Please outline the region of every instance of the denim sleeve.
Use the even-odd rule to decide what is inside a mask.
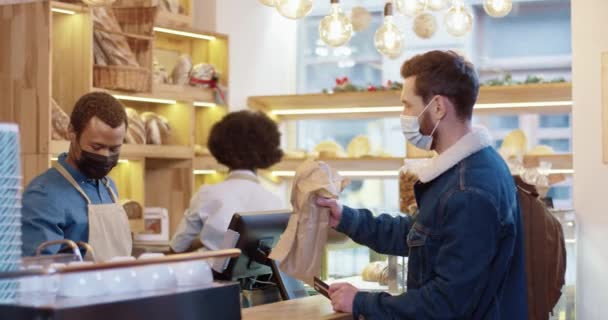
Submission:
[[[483,191],[464,190],[456,192],[450,196],[444,209],[440,232],[442,236],[438,253],[432,272],[435,275],[418,289],[412,289],[399,296],[392,296],[386,293],[358,293],[353,304],[353,314],[356,318],[360,315],[375,319],[468,319],[481,298],[489,280],[489,267],[496,252],[500,226],[497,207],[492,203],[490,195]]]
[[[34,184],[29,186],[23,195],[22,204],[22,248],[24,256],[31,256],[35,255],[37,247],[43,242],[47,241],[64,239],[64,233],[61,227],[65,219],[63,211],[59,210],[54,202],[49,196],[45,186],[41,184]],[[55,254],[59,249],[59,245],[49,247],[42,252],[45,254]]]
[[[379,253],[386,254],[403,256],[407,255],[408,250],[407,245],[406,238],[412,224],[412,219],[408,216],[401,216],[395,217],[385,214],[375,217],[368,209],[355,209],[344,206],[340,223],[335,229],[347,235],[354,241],[360,244],[367,246]]]

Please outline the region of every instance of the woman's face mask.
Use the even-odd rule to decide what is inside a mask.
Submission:
[[[402,115],[400,116],[402,132],[407,140],[418,148],[425,150],[430,150],[432,145],[434,132],[435,132],[441,120],[437,121],[430,135],[423,135],[420,131],[420,124],[419,120],[420,118],[433,102],[435,100],[435,96],[424,108],[421,113],[417,116],[410,116]]]

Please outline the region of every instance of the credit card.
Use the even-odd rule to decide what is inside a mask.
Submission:
[[[330,299],[329,292],[329,285],[324,282],[317,277],[314,277],[314,289],[321,294],[327,298]]]

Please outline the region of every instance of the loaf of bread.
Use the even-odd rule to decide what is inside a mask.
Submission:
[[[321,159],[326,158],[332,158],[345,157],[346,153],[345,153],[343,148],[339,144],[332,140],[325,140],[316,145],[313,151],[313,155]]]
[[[138,202],[129,200],[125,200],[122,205],[127,215],[131,232],[136,234],[141,233],[145,231],[144,218],[144,210],[142,205]]]
[[[351,140],[347,148],[347,152],[348,156],[354,158],[358,158],[370,155],[371,151],[370,142],[368,136],[359,135]]]
[[[167,119],[163,117],[152,112],[145,112],[140,115],[145,123],[146,133],[146,140],[148,144],[160,145],[161,144],[170,144],[171,130]]]
[[[125,36],[117,33],[121,33],[122,30],[111,10],[103,7],[93,8],[92,13],[95,28],[94,33],[94,40],[105,55],[107,65],[125,65],[138,67],[139,65],[135,56],[131,49]]]
[[[123,207],[128,217],[128,219],[143,219],[144,217],[143,209],[142,205],[135,201],[128,200],[123,203]]]
[[[383,272],[385,268],[389,267],[388,266],[387,262],[379,261],[375,261],[377,262],[372,262],[367,265],[364,269],[362,274],[362,278],[364,281],[379,282],[381,278]]]
[[[183,54],[179,58],[177,63],[172,72],[172,80],[173,84],[180,85],[185,85],[189,83],[189,75],[192,68],[192,62],[190,56]]]
[[[94,61],[95,65],[106,66],[108,65],[108,61],[106,56],[101,46],[98,42],[96,38],[94,38]]]
[[[158,84],[162,84],[169,83],[169,77],[168,72],[167,72],[165,67],[159,63],[156,59],[154,59],[153,64],[153,83]]]
[[[128,118],[128,128],[127,132],[125,136],[125,142],[129,144],[146,144],[146,128],[144,122],[140,116],[137,111],[131,108],[125,108]]]
[[[59,106],[54,99],[51,99],[52,105],[52,140],[68,140],[68,128],[70,121],[69,117]]]

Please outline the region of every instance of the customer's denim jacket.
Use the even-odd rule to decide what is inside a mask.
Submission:
[[[419,211],[414,219],[404,216],[394,217],[385,214],[375,218],[369,210],[344,207],[338,230],[347,234],[356,242],[367,246],[381,253],[409,257],[406,293],[394,297],[386,293],[357,293],[353,306],[353,316],[359,319],[527,319],[527,296],[524,263],[524,251],[522,233],[522,222],[514,181],[504,161],[491,146],[486,130],[476,129],[432,161],[431,165],[421,170],[415,190]]]

